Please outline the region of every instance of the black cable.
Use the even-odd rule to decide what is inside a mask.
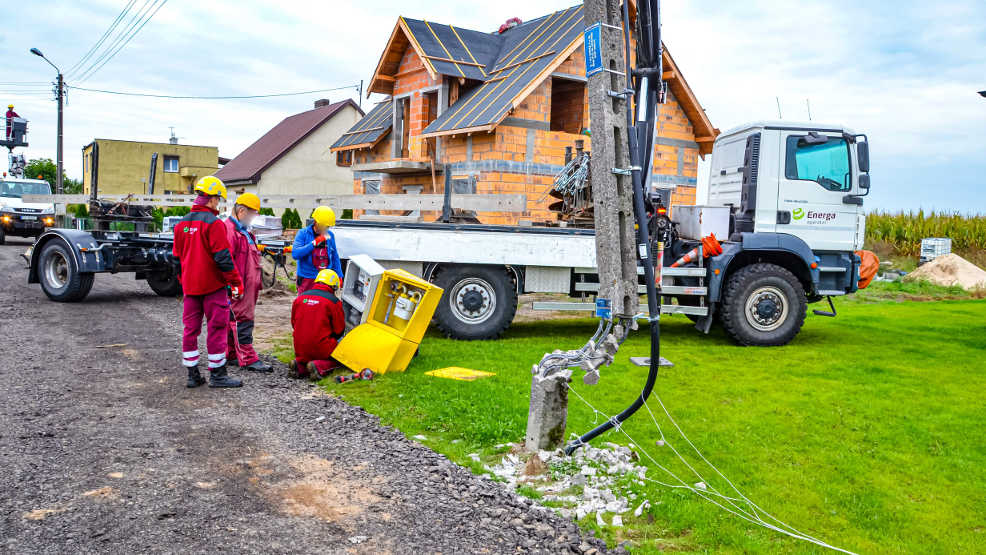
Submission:
[[[116,28],[132,7],[136,0],[130,0],[120,13],[116,17],[100,38],[79,61],[76,62],[66,73],[67,79],[88,60],[92,57],[99,48]]]
[[[278,93],[255,95],[229,96],[205,96],[183,95],[169,95],[146,93],[142,93],[96,89],[67,85],[66,88],[82,91],[127,96],[174,99],[215,100],[224,100],[247,99],[292,96],[341,90],[353,88],[354,90],[359,85],[350,85],[331,88],[296,92]]]
[[[122,29],[109,41],[108,46],[97,56],[91,60],[89,66],[80,72],[77,72],[77,76],[80,80],[88,75],[93,69],[98,64],[108,56],[111,51],[138,25],[140,19],[142,19],[145,11],[152,2],[156,2],[158,0],[144,0],[144,4],[136,11],[132,15]]]
[[[652,142],[658,99],[657,90],[661,85],[661,72],[657,73],[657,87],[651,86],[650,77],[654,72],[650,71],[634,81],[638,95],[637,102],[638,112],[635,125],[628,129],[629,151],[632,169],[633,201],[637,226],[638,248],[641,244],[645,248],[644,271],[647,296],[651,342],[649,371],[645,384],[639,396],[625,409],[616,416],[586,433],[566,446],[565,454],[570,455],[581,446],[614,427],[620,425],[637,411],[650,395],[656,382],[660,364],[660,330],[659,325],[660,305],[653,262],[654,258],[649,238],[647,213],[644,202],[645,194],[643,182],[642,168],[648,167],[652,151],[646,146]],[[659,22],[650,20],[651,16],[659,17],[659,0],[645,0],[638,3],[638,18],[645,18],[640,26],[643,35],[657,28],[656,44],[660,44]],[[653,46],[655,37],[638,36],[638,64],[650,70],[655,50],[652,46],[649,52],[641,52],[641,44]],[[624,33],[630,33],[628,10],[624,8],[623,17]],[[639,113],[640,106],[647,110],[645,119],[640,122]],[[627,111],[632,118],[634,109],[627,101]],[[661,67],[659,46],[657,52],[657,68]],[[627,74],[628,84],[631,77]],[[648,85],[644,92],[644,83]]]

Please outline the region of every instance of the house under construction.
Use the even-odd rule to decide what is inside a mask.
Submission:
[[[558,215],[548,208],[555,200],[547,195],[566,161],[565,150],[581,139],[591,151],[583,44],[584,18],[580,5],[492,33],[399,17],[372,77],[367,91],[388,96],[331,146],[340,164],[352,164],[355,193],[442,193],[443,171],[449,169],[455,193],[525,193],[528,209],[522,213],[482,213],[479,219],[488,224],[515,224],[522,220],[539,223],[555,221]],[[671,204],[695,204],[697,157],[710,153],[718,130],[714,128],[671,56],[664,50],[664,77],[669,87],[668,100],[660,109],[653,168],[655,187],[672,189]]]

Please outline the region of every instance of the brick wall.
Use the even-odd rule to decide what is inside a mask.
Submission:
[[[474,177],[478,194],[526,194],[527,210],[522,213],[479,213],[480,220],[490,224],[516,224],[519,220],[556,221],[556,216],[547,206],[556,200],[546,195],[554,183],[554,177],[564,164],[565,147],[574,145],[576,140],[583,140],[586,149],[591,151],[591,137],[582,134],[549,130],[552,119],[565,118],[568,130],[589,126],[588,102],[583,93],[581,114],[577,117],[572,115],[581,102],[572,95],[561,95],[568,108],[552,107],[552,85],[566,86],[573,82],[549,78],[539,85],[524,101],[508,114],[508,119],[492,132],[442,137],[442,156],[435,165],[452,164],[454,178]],[[693,128],[674,97],[669,96],[668,102],[659,109],[659,136],[654,155],[654,181],[660,186],[674,186],[671,204],[694,204],[698,153]],[[395,84],[395,96],[411,92],[411,135],[409,154],[412,159],[428,160],[427,146],[423,140],[415,138],[427,124],[428,104],[420,89],[440,85],[439,81],[430,79],[418,55],[410,47],[402,60]],[[444,176],[439,172],[436,177],[437,186],[433,186],[430,173],[410,176],[355,176],[353,192],[362,193],[362,178],[372,178],[381,180],[381,194],[403,194],[405,185],[421,185],[423,194],[443,192]],[[389,136],[371,150],[358,152],[355,164],[392,159]],[[577,49],[555,72],[579,76],[584,75],[583,50]],[[439,212],[422,213],[426,220],[437,219]]]

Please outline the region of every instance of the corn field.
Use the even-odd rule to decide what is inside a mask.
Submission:
[[[929,237],[951,237],[953,250],[986,250],[986,216],[963,216],[958,214],[940,213],[919,211],[915,212],[893,214],[877,212],[868,214],[866,224],[866,237],[867,243],[882,241],[891,246],[900,255],[919,255],[921,239]]]

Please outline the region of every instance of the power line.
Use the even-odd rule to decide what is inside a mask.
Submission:
[[[39,85],[47,85],[51,83],[44,81],[36,81],[34,82],[0,82],[0,86],[13,86],[17,87],[21,86],[26,87],[36,87]]]
[[[327,92],[348,89],[357,89],[358,85],[353,84],[339,87],[295,92],[277,93],[253,95],[223,96],[171,95],[117,91],[87,88],[70,85],[65,86],[68,88],[82,91],[127,96],[174,99],[211,100],[225,100],[248,99],[294,96],[316,93]]]
[[[123,33],[126,33],[133,29],[111,53],[109,49],[103,53],[110,52],[100,63],[98,60],[91,65],[89,70],[78,78],[78,82],[84,82],[97,72],[118,54],[131,41],[169,0],[160,0],[159,4],[157,0],[146,0],[145,5],[151,4],[151,8],[144,12],[137,14],[141,17],[148,13],[147,17],[141,20],[135,30],[133,25]],[[110,49],[114,48],[111,45]]]
[[[144,0],[143,4],[140,8],[133,12],[129,19],[109,41],[107,46],[97,55],[89,61],[89,65],[82,70],[76,72],[76,77],[82,78],[90,72],[107,57],[138,24],[151,4],[152,1],[156,2],[158,0]]]
[[[100,47],[106,40],[113,31],[117,28],[119,24],[130,10],[136,0],[130,0],[120,13],[116,17],[107,29],[95,44],[90,48],[88,52],[73,65],[66,73],[69,77],[86,62]]]

